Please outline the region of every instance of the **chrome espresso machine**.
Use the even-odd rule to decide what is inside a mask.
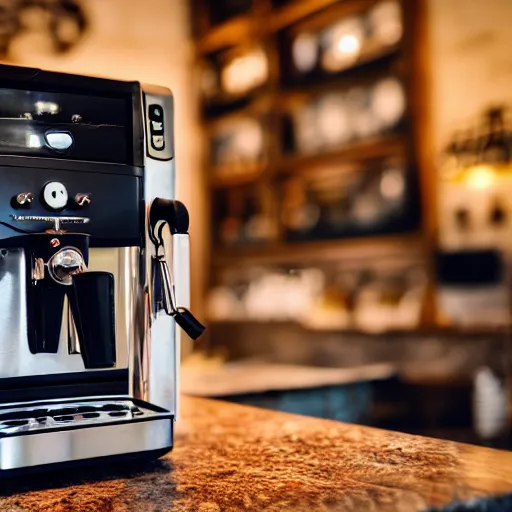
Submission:
[[[189,311],[189,218],[185,206],[174,198],[173,98],[169,89],[126,82],[47,72],[36,69],[0,65],[0,476],[33,470],[127,458],[157,458],[172,449],[173,423],[178,412],[180,341],[181,328],[194,340],[205,330]]]

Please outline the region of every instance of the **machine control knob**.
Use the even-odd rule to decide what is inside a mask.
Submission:
[[[79,193],[75,195],[74,200],[76,206],[81,208],[85,207],[90,204],[92,200],[91,195],[90,193]]]
[[[66,207],[68,200],[68,193],[66,187],[62,183],[58,182],[48,182],[44,187],[42,193],[42,199],[45,206],[49,209],[53,211],[57,211],[62,210]]]
[[[87,269],[83,256],[78,249],[71,247],[67,247],[62,249],[53,255],[48,262],[47,267],[51,278],[58,283],[69,286],[73,284],[72,278],[75,275],[85,272]]]
[[[34,201],[34,197],[32,193],[30,192],[23,192],[18,194],[14,197],[12,202],[14,207],[19,208],[29,208],[33,202]]]

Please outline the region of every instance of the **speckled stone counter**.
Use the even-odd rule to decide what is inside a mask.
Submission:
[[[208,512],[241,510],[260,511],[397,511],[422,510],[457,500],[512,491],[512,454],[464,445],[360,427],[329,421],[290,415],[198,398],[184,398],[182,405],[183,416],[176,437],[176,448],[168,457],[144,466],[105,467],[64,473],[37,475],[26,479],[1,482],[0,512],[41,511],[54,512],[195,511]]]

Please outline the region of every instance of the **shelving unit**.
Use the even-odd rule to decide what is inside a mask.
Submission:
[[[288,75],[290,48],[286,46],[293,34],[303,31],[320,30],[336,21],[364,13],[378,4],[380,0],[290,0],[286,2],[267,0],[252,0],[250,9],[214,26],[208,19],[208,6],[214,0],[195,0],[194,12],[197,23],[195,39],[198,71],[207,67],[210,71],[220,62],[226,62],[226,55],[261,45],[267,55],[268,77],[264,84],[245,93],[231,95],[221,92],[208,101],[205,95],[201,106],[206,144],[210,149],[205,156],[204,167],[213,222],[218,222],[217,209],[232,201],[244,204],[243,194],[263,190],[264,201],[272,210],[264,213],[273,225],[270,236],[248,242],[219,243],[219,225],[212,225],[210,284],[215,283],[221,269],[257,265],[290,265],[336,261],[344,262],[393,257],[423,265],[431,283],[432,277],[429,256],[434,248],[435,218],[431,211],[435,196],[434,178],[428,162],[428,119],[425,113],[424,82],[425,62],[421,53],[424,34],[422,25],[423,1],[398,0],[402,11],[403,34],[398,42],[366,52],[350,66],[322,78],[314,75],[296,80]],[[352,172],[366,172],[365,164],[379,165],[394,157],[402,158],[407,168],[407,180],[411,179],[411,193],[416,195],[409,201],[418,211],[418,222],[405,230],[382,230],[376,234],[314,240],[290,241],[283,226],[282,187],[286,180],[300,175],[316,177],[318,168],[356,163],[361,169]],[[406,107],[400,123],[383,132],[312,152],[301,152],[286,146],[286,126],[290,126],[289,114],[311,99],[328,91],[338,91],[374,83],[379,77],[397,77],[404,88]],[[210,144],[219,124],[227,120],[250,117],[263,124],[265,158],[246,164],[238,161],[235,172],[228,165],[216,163],[216,155]],[[428,285],[424,308],[423,327],[434,325],[434,299],[432,286]],[[221,80],[221,71],[217,69],[217,83]]]
[[[340,2],[340,0],[292,0],[280,7],[273,8],[266,0],[256,0],[254,10],[256,12],[236,16],[221,24],[207,29],[205,34],[197,36],[197,54],[203,55],[215,52],[230,46],[235,46],[248,39],[260,39],[275,33],[316,13],[320,12],[331,5],[340,4],[342,10],[338,12],[341,16],[348,16],[360,8],[362,4],[371,5],[372,0],[360,0],[356,2]],[[204,4],[200,0],[195,7],[196,14],[198,9],[204,15]],[[205,26],[209,26],[206,21]]]
[[[285,262],[290,264],[305,263],[316,263],[330,261],[339,261],[343,262],[358,261],[383,257],[402,257],[411,261],[424,261],[427,256],[428,247],[426,241],[420,233],[409,233],[401,235],[388,235],[356,238],[352,239],[306,242],[289,244],[278,242],[262,246],[248,247],[242,247],[215,251],[212,264],[219,267],[228,267],[244,264],[277,264]]]
[[[383,137],[373,138],[348,145],[341,148],[323,152],[315,155],[301,155],[284,157],[276,162],[275,167],[277,171],[282,173],[293,172],[299,169],[309,169],[320,164],[341,161],[355,161],[360,162],[373,159],[382,158],[394,155],[401,151],[405,151],[407,140],[399,135],[391,135]]]

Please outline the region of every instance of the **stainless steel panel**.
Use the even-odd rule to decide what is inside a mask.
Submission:
[[[152,421],[86,428],[68,431],[63,431],[4,438],[0,439],[0,470],[6,470],[55,463],[81,460],[99,457],[118,455],[170,448],[172,444],[172,419],[162,419]]]
[[[160,412],[152,408],[150,404],[134,403],[130,398],[93,398],[87,397],[63,402],[56,401],[49,404],[44,401],[17,404],[0,409],[0,435],[38,433],[44,433],[57,430],[67,430],[79,427],[94,427],[116,422],[131,422],[137,419],[143,419],[147,420],[162,419],[170,415],[166,412]]]
[[[78,350],[75,335],[68,322],[67,301],[65,304],[58,352],[54,354],[32,354],[29,349],[27,336],[26,271],[25,253],[20,249],[1,249],[0,257],[0,378],[67,373],[86,371],[82,358]],[[133,343],[133,337],[136,332],[137,310],[136,298],[139,285],[139,247],[121,248],[90,249],[89,269],[107,271],[114,274],[116,285],[116,369],[128,368],[128,355],[129,345]]]
[[[129,347],[135,332],[136,312],[137,305],[135,300],[137,291],[139,287],[139,259],[140,249],[136,247],[127,247],[123,248],[95,248],[90,250],[89,263],[89,271],[106,271],[114,274],[116,290],[115,301],[116,325],[116,368],[128,368],[129,364],[128,357]]]
[[[71,309],[68,303],[64,306],[67,311],[68,340],[68,346],[69,354],[80,354],[81,352],[79,342],[77,329],[72,315]]]
[[[25,261],[24,252],[20,249],[10,249],[8,250],[0,250],[0,370],[0,377],[13,377],[25,374],[24,362],[32,355],[29,350],[26,329],[26,311],[25,288],[26,279],[25,272]]]
[[[144,259],[141,263],[144,282],[138,302],[142,314],[139,323],[139,330],[132,346],[130,364],[130,393],[134,396],[163,407],[175,414],[177,409],[179,352],[180,334],[176,329],[174,320],[163,311],[154,312],[152,308],[151,285],[153,279],[151,260],[155,254],[154,247],[148,236],[147,219],[152,200],[157,197],[171,199],[175,197],[174,181],[175,177],[174,160],[164,161],[154,159],[148,145],[146,132],[146,149],[144,179],[144,198],[146,206],[146,233]],[[171,92],[167,89],[144,86],[145,124],[147,129],[148,105],[158,104],[164,107],[164,115],[167,120],[167,127],[173,116],[173,104]],[[169,232],[165,229],[168,247],[172,247]],[[172,254],[167,254],[168,260],[172,259]],[[172,268],[172,261],[168,261],[169,268]]]
[[[151,408],[150,404],[133,404],[129,397],[113,400],[106,397],[89,397],[77,399],[69,399],[64,401],[54,400],[21,404],[9,404],[8,408],[2,409],[0,413],[24,411],[43,408],[51,410],[68,407],[78,407],[84,405],[101,407],[105,404],[115,404],[130,407],[137,405],[147,420],[143,422],[135,421],[133,416],[126,418],[111,418],[106,414],[102,414],[100,418],[88,419],[79,414],[75,415],[73,421],[56,426],[55,421],[45,425],[41,425],[31,418],[25,426],[11,426],[0,423],[0,431],[5,434],[18,434],[14,436],[0,437],[0,471],[47,464],[81,460],[90,458],[142,452],[153,450],[170,449],[172,445],[172,420],[167,412],[159,412]],[[31,435],[18,435],[25,431]],[[85,424],[86,428],[75,428]]]

